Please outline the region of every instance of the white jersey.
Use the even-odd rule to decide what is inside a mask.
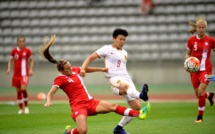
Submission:
[[[121,50],[119,50],[115,48],[111,45],[104,45],[104,46],[97,50],[96,53],[97,53],[99,57],[103,57],[105,61],[105,67],[109,68],[108,69],[108,73],[105,73],[105,77],[108,78],[115,76],[126,75],[128,75],[127,68],[126,69],[127,57],[127,51],[123,49]]]

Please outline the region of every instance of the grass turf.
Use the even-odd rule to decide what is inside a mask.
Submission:
[[[215,133],[214,131],[215,117],[214,115],[215,107],[211,107],[207,104],[203,123],[194,123],[197,113],[197,103],[183,103],[151,103],[152,107],[151,112],[146,120],[140,120],[136,118],[128,125],[124,129],[131,134],[192,134],[211,134]],[[69,124],[73,127],[76,127],[75,122],[71,119],[70,114],[70,106],[66,103],[62,103],[54,102],[53,106],[48,108],[43,107],[43,103],[35,104],[33,102],[29,105],[31,114],[27,115],[18,115],[17,113],[18,109],[17,105],[0,104],[0,134],[58,134],[62,134],[65,126]],[[114,113],[110,113],[108,114],[100,114],[96,116],[92,116],[88,118],[88,134],[111,134],[113,129],[122,117]],[[125,105],[123,102],[121,105]]]

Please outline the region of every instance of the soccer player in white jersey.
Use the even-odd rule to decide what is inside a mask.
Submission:
[[[106,45],[102,47],[93,53],[83,62],[80,74],[81,76],[85,76],[86,74],[85,70],[89,63],[98,58],[99,58],[103,57],[105,61],[105,67],[108,68],[108,72],[105,73],[105,77],[106,77],[111,87],[113,93],[117,95],[123,95],[127,102],[131,107],[132,109],[139,110],[141,107],[140,98],[144,101],[148,101],[148,94],[147,96],[148,89],[148,85],[144,83],[143,87],[142,92],[137,91],[137,90],[127,70],[126,65],[128,57],[127,55],[127,51],[123,49],[123,47],[126,41],[126,37],[128,36],[128,32],[126,30],[122,29],[115,29],[113,33],[113,44],[109,45]],[[133,117],[126,117],[124,116],[116,127],[113,132],[115,134],[128,134],[124,131],[123,127],[127,124],[132,121]],[[150,107],[150,105],[148,102],[148,106]]]

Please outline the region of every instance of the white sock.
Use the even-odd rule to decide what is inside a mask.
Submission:
[[[139,98],[140,92],[139,93],[136,89],[130,88],[128,88],[127,92],[127,96],[128,95],[133,98]]]
[[[123,116],[123,117],[119,123],[118,125],[122,126],[123,127],[132,121],[133,117],[125,116]]]

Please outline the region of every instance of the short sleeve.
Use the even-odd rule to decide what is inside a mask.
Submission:
[[[102,47],[95,52],[97,53],[99,57],[103,57],[107,55],[108,51],[108,46],[106,45]]]
[[[59,89],[63,84],[63,82],[61,78],[60,77],[56,77],[58,78],[55,78],[53,85],[53,86],[57,86]]]
[[[31,49],[28,48],[28,57],[31,57],[32,56],[32,52]]]
[[[10,57],[14,57],[15,51],[15,49],[12,49],[10,53]]]

